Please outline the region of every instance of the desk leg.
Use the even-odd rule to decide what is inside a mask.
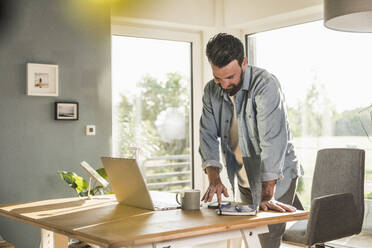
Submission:
[[[43,229],[41,229],[41,239],[40,248],[64,248],[68,247],[68,237],[60,234],[56,233]]]
[[[135,246],[135,248],[173,248],[190,247],[195,245],[199,245],[213,242],[222,241],[229,239],[243,238],[246,247],[253,248],[260,248],[261,246],[259,240],[258,235],[262,233],[268,232],[268,226],[260,226],[258,227],[238,230],[234,230],[223,232],[203,235],[192,237],[173,240],[144,245]]]
[[[267,226],[259,226],[261,227],[256,227],[254,230],[250,229],[241,229],[242,236],[245,246],[250,248],[261,247],[261,246],[258,235],[269,231]]]
[[[242,238],[240,237],[241,238],[231,239],[227,240],[227,248],[241,248],[242,246]]]

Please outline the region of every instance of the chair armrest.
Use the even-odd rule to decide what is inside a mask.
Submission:
[[[312,199],[310,217],[308,223],[306,236],[308,245],[312,245],[316,243],[322,243],[333,240],[359,233],[361,230],[361,224],[358,220],[358,216],[357,209],[354,202],[353,195],[350,193],[342,193],[338,194],[332,194]]]

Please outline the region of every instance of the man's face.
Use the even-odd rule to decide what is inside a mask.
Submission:
[[[220,68],[211,64],[212,69],[215,83],[218,85],[226,92],[230,95],[235,95],[240,89],[242,85],[246,63],[246,58],[245,57],[241,67],[240,65],[239,65],[237,60],[232,60],[229,64],[225,66]]]

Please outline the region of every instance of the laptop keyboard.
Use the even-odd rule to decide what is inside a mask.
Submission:
[[[176,194],[167,192],[151,191],[150,192],[150,193],[154,206],[156,210],[163,210],[176,209],[180,207],[180,206],[176,201]]]
[[[153,200],[154,207],[158,210],[165,210],[176,209],[180,207],[180,205],[178,203],[174,202],[169,202],[158,200]]]

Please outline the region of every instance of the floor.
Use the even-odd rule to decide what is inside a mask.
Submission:
[[[326,247],[343,248],[372,248],[372,232],[362,232],[361,234],[350,237],[337,240],[332,242],[326,243]],[[235,247],[239,247],[244,248],[246,247],[242,244],[237,246],[238,242],[234,245],[230,244],[229,246],[226,241],[220,241],[218,242],[212,242],[207,244],[190,247],[191,248],[218,248]],[[290,244],[282,243],[280,247],[281,248],[299,248],[304,246],[298,246]],[[82,247],[84,246],[80,246],[76,245],[77,246],[70,246],[73,247]]]
[[[345,238],[338,240],[332,242],[326,243],[326,247],[343,248],[372,248],[372,232],[363,232],[363,233],[351,237]],[[226,241],[222,241],[218,242],[210,243],[207,244],[190,247],[191,248],[217,248],[236,247],[245,248],[244,244],[238,245],[238,243],[234,244],[236,245],[232,245],[228,246]],[[281,248],[302,248],[305,246],[298,246],[290,244],[282,243],[280,247]]]
[[[358,235],[355,235],[350,237],[337,240],[329,243],[329,245],[336,247],[340,247],[341,248],[345,247],[356,248],[371,248],[372,246],[372,232],[363,232]]]
[[[349,237],[341,239],[326,243],[327,246],[337,248],[372,248],[372,232],[363,232],[358,235],[356,235]],[[288,244],[283,244],[282,243],[281,248],[297,248],[301,246],[296,246]]]

